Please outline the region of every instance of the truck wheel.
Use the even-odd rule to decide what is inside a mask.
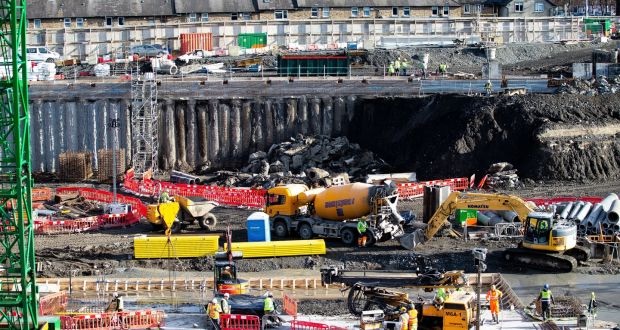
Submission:
[[[311,239],[313,237],[313,233],[312,228],[309,223],[302,223],[299,227],[298,229],[298,233],[301,238],[305,240]]]
[[[152,226],[154,230],[155,230],[159,231],[164,229],[166,225],[160,224],[151,223]]]
[[[346,228],[342,230],[341,235],[341,239],[344,244],[348,245],[352,245],[356,243],[357,235],[355,231],[350,228]]]
[[[203,229],[207,230],[208,231],[214,230],[215,227],[217,223],[217,221],[216,216],[210,213],[198,219],[199,226]]]
[[[279,220],[274,223],[274,230],[275,236],[279,238],[283,238],[288,237],[288,228],[286,222],[283,220]]]

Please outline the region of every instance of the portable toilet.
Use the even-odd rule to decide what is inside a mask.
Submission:
[[[247,219],[246,225],[247,229],[248,237],[248,242],[252,242],[271,241],[271,235],[270,228],[269,215],[263,212],[253,212]]]

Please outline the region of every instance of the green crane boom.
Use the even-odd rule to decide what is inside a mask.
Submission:
[[[0,327],[12,329],[38,329],[37,290],[35,276],[34,233],[33,228],[31,194],[32,183],[30,160],[30,137],[26,50],[26,0],[0,0],[0,178]]]

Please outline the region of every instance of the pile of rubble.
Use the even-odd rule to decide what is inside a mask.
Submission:
[[[576,79],[563,84],[556,90],[556,94],[574,94],[589,95],[610,94],[614,94],[620,91],[620,77],[616,77],[612,79],[608,79],[604,76],[600,76],[600,77],[588,79],[589,80]]]
[[[346,137],[310,136],[298,135],[288,141],[272,145],[268,152],[260,151],[251,154],[246,166],[242,167],[240,172],[222,171],[216,172],[214,177],[202,181],[208,184],[215,184],[229,186],[255,187],[260,186],[267,188],[280,183],[303,183],[313,186],[333,184],[332,180],[353,181],[365,181],[366,175],[376,173],[384,173],[389,169],[389,165],[370,151],[362,150],[358,144],[349,142]]]
[[[516,175],[517,170],[513,168],[512,164],[505,162],[499,162],[491,165],[487,172],[486,186],[489,188],[513,188],[519,186],[519,178],[517,174]]]

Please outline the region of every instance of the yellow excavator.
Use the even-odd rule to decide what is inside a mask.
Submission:
[[[411,234],[414,247],[431,239],[441,228],[447,220],[449,216],[459,209],[493,210],[500,211],[512,211],[516,213],[519,219],[523,224],[523,239],[518,248],[511,248],[504,251],[504,258],[509,262],[547,270],[569,272],[576,267],[579,261],[585,261],[589,259],[589,250],[577,245],[577,227],[573,222],[554,218],[553,212],[543,212],[535,211],[533,205],[516,196],[497,193],[484,193],[452,192],[440,206],[429,220],[426,228],[417,230]]]

